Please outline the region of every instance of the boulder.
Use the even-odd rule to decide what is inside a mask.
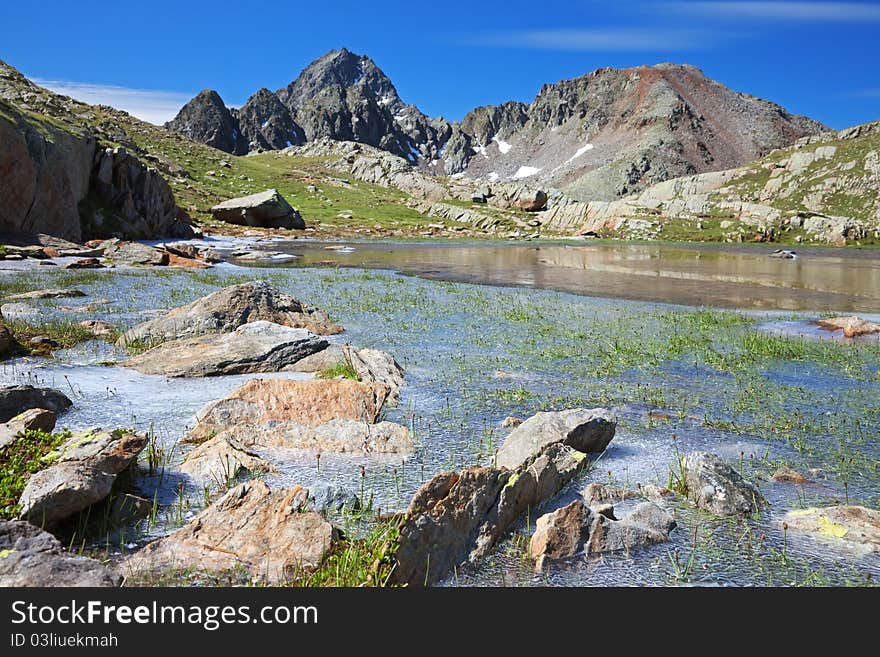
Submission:
[[[878,333],[880,333],[880,324],[868,321],[855,316],[848,317],[840,317],[818,320],[817,324],[822,328],[830,331],[843,330],[843,335],[849,338]]]
[[[584,468],[588,461],[587,455],[566,443],[572,432],[558,431],[555,440],[532,441],[534,452],[527,453],[524,447],[519,455],[523,458],[515,469],[474,467],[457,472],[440,473],[420,488],[411,501],[401,525],[396,567],[391,578],[397,583],[419,586],[439,581],[458,563],[475,560],[485,556],[525,513],[533,513],[554,496]],[[602,437],[605,444],[612,439],[616,423],[605,409],[595,409],[590,416],[610,422],[610,437]],[[595,441],[583,440],[577,444],[591,446]]]
[[[166,252],[148,245],[137,242],[130,242],[118,241],[107,246],[103,255],[117,265],[136,266],[164,266],[169,264],[169,256]]]
[[[67,264],[63,267],[66,269],[97,269],[106,267],[97,258],[91,257],[86,257]]]
[[[344,349],[346,359],[351,365],[362,382],[385,384],[389,387],[388,403],[395,405],[399,402],[401,388],[405,382],[403,369],[389,353],[374,349],[363,349],[357,350],[347,345]]]
[[[862,553],[880,552],[880,511],[860,506],[850,506],[840,505],[836,506],[790,511],[784,516],[783,521],[789,530],[808,533]]]
[[[325,349],[327,341],[304,329],[295,329],[265,321],[255,321],[241,326],[227,334],[210,334],[165,342],[124,362],[124,366],[132,368],[142,373],[176,377],[200,377],[259,372],[277,372],[307,356]]]
[[[226,572],[240,568],[246,569],[254,579],[275,584],[284,582],[300,572],[316,569],[330,550],[337,533],[329,522],[316,513],[301,511],[307,500],[306,490],[298,486],[284,490],[271,490],[263,481],[253,480],[236,486],[183,527],[170,535],[152,542],[124,562],[121,567],[125,573],[167,572],[174,569],[195,569],[200,572]]]
[[[83,510],[107,497],[111,491],[117,475],[134,463],[139,453],[147,443],[147,435],[117,430],[111,432],[93,430],[72,436],[56,450],[45,457],[48,467],[32,475],[28,481],[19,501],[21,517],[46,526],[50,526]]]
[[[27,522],[12,520],[0,522],[0,587],[104,587],[119,586],[123,578],[114,574],[98,561],[64,551],[60,542],[54,536]]]
[[[657,502],[673,493],[667,488],[652,484],[638,485],[636,489],[614,488],[597,483],[590,483],[581,494],[586,503],[590,505],[632,499],[646,499]]]
[[[706,452],[694,452],[685,456],[681,462],[688,497],[700,508],[720,516],[754,513],[765,501],[758,489],[717,456]]]
[[[270,228],[305,229],[305,224],[298,210],[292,207],[276,189],[270,189],[263,192],[228,200],[211,208],[212,216],[217,220],[239,225]]]
[[[541,570],[545,561],[549,559],[562,559],[574,556],[583,550],[588,540],[593,517],[591,509],[582,500],[575,500],[566,506],[541,516],[536,520],[534,532],[529,542],[529,554],[536,562],[536,569]]]
[[[495,466],[516,469],[538,452],[546,445],[557,442],[567,445],[580,452],[589,453],[603,452],[614,436],[616,420],[610,412],[604,409],[570,409],[557,412],[541,412],[529,418],[510,433],[497,453]]]
[[[45,409],[30,409],[19,415],[0,425],[0,449],[9,444],[21,433],[25,431],[39,430],[45,432],[50,432],[54,429],[56,420],[56,414],[52,411]]]
[[[258,281],[226,287],[191,303],[174,309],[157,318],[139,325],[128,331],[116,342],[120,346],[139,340],[159,342],[209,333],[227,333],[247,323],[262,320],[294,328],[304,328],[319,335],[328,335],[341,332],[342,328],[329,320],[324,312],[307,306],[294,298],[279,292],[267,282]]]
[[[38,408],[49,410],[57,414],[69,408],[72,404],[71,400],[59,391],[48,388],[38,388],[28,385],[0,388],[0,422],[6,422],[27,410]]]
[[[13,295],[6,297],[9,300],[49,299],[52,298],[64,298],[83,297],[87,295],[80,290],[69,288],[61,288],[59,289],[49,289],[37,290]]]
[[[331,343],[327,348],[305,357],[292,364],[285,367],[283,371],[288,372],[317,373],[337,366],[346,362],[346,358],[345,347]]]
[[[542,570],[547,561],[571,557],[583,552],[592,554],[634,549],[667,541],[670,533],[676,525],[674,518],[665,510],[651,502],[642,503],[620,521],[615,517],[613,505],[589,507],[581,500],[575,500],[568,505],[538,518],[535,531],[530,541],[530,555],[536,562],[536,570]]]
[[[347,419],[370,423],[375,422],[388,394],[388,389],[385,385],[360,383],[347,379],[296,381],[285,379],[251,379],[219,401],[211,403],[198,412],[196,425],[187,438],[197,441],[216,434],[226,429],[244,426],[247,430],[262,424],[275,429],[287,423],[316,427],[332,420]]]
[[[353,511],[361,508],[361,502],[357,495],[348,489],[326,482],[318,482],[308,487],[309,507],[318,513],[337,512],[345,510]]]
[[[272,464],[249,450],[233,439],[222,436],[218,436],[199,445],[188,454],[179,469],[200,482],[214,482],[222,486],[246,473],[253,474],[275,472],[276,470]]]

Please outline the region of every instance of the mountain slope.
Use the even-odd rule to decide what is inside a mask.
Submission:
[[[570,203],[541,213],[543,221],[556,229],[611,236],[730,241],[816,242],[838,244],[857,243],[880,243],[880,121],[835,132],[826,132],[799,140],[793,147],[777,150],[743,167],[685,177],[660,183],[630,197],[612,202]]]
[[[446,168],[449,174],[461,169],[471,176],[495,180],[521,179],[547,186],[557,187],[573,197],[584,200],[612,200],[673,177],[739,166],[799,138],[823,130],[825,126],[804,117],[790,114],[776,104],[734,91],[706,77],[699,69],[688,65],[661,64],[627,69],[602,68],[579,78],[544,86],[528,108],[479,108],[464,118],[461,131],[470,135],[472,152],[465,162],[449,161]],[[497,119],[499,113],[507,118],[503,125]]]

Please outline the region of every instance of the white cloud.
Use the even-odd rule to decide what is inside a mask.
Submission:
[[[815,20],[841,22],[880,21],[880,4],[849,2],[799,2],[777,1],[697,1],[695,2],[672,2],[665,5],[684,11],[695,11],[735,18],[783,19],[808,21]]]
[[[35,83],[57,93],[69,96],[85,103],[108,105],[127,112],[140,119],[157,125],[161,125],[174,117],[182,106],[191,99],[194,94],[162,90],[135,89],[117,86],[34,78]]]
[[[693,30],[669,28],[604,28],[602,29],[554,29],[487,33],[473,36],[466,41],[468,45],[514,47],[547,50],[582,51],[645,51],[649,52],[675,50],[686,50],[705,47],[720,36],[704,30]]]

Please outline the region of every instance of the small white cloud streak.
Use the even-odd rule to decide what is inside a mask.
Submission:
[[[706,47],[712,42],[713,34],[707,31],[699,30],[640,28],[609,28],[605,29],[556,29],[498,32],[492,32],[472,36],[466,39],[466,45],[565,51],[641,51],[650,52],[674,50],[688,50]]]
[[[117,86],[54,80],[48,80],[36,78],[33,82],[54,92],[68,96],[85,103],[95,105],[99,104],[112,106],[117,109],[123,110],[140,119],[160,126],[173,118],[184,104],[190,100],[193,94],[162,90],[137,89]]]
[[[880,4],[847,2],[795,2],[773,1],[716,1],[677,2],[664,3],[667,7],[687,12],[697,11],[703,13],[735,18],[784,19],[788,20],[809,21],[853,22],[864,21],[880,21]]]

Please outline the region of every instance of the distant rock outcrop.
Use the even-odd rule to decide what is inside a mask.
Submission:
[[[215,90],[203,90],[183,107],[174,119],[166,123],[165,127],[180,133],[194,140],[232,154],[245,154],[248,150],[248,145],[238,129],[237,121]]]
[[[77,242],[97,237],[119,237],[133,239],[193,236],[189,218],[175,203],[173,192],[160,173],[121,147],[105,147],[93,126],[84,123],[77,112],[85,112],[89,106],[61,97],[33,84],[13,68],[0,61],[0,187],[3,191],[3,202],[0,206],[0,232],[29,236],[45,234]]]

